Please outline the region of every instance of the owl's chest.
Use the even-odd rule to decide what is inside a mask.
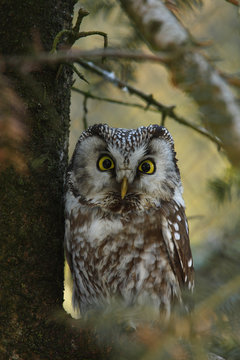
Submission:
[[[88,221],[82,224],[78,237],[77,252],[81,259],[80,263],[82,267],[92,281],[100,286],[106,285],[113,292],[138,291],[146,283],[150,286],[160,286],[164,278],[171,269],[168,262],[168,255],[163,241],[161,235],[161,222],[156,220],[152,213],[144,212],[134,213],[127,216],[122,215],[106,216],[102,214],[92,212],[88,217]]]
[[[107,260],[110,264],[116,261],[116,257],[120,256],[122,252],[126,253],[132,253],[134,249],[134,240],[137,236],[138,230],[136,226],[136,217],[135,213],[131,218],[120,216],[94,216],[94,213],[92,219],[88,226],[85,227],[82,239],[82,246],[86,246],[92,257],[92,261],[101,268]]]

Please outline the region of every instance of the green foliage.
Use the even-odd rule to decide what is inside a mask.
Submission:
[[[220,178],[214,178],[216,179],[209,180],[209,181],[208,185],[210,190],[211,190],[215,197],[220,203],[224,202],[227,198],[230,199],[231,190],[231,186],[230,183]]]
[[[225,298],[219,295],[221,291],[228,295],[228,287],[232,287],[233,293],[240,284],[240,277],[238,277],[212,294],[209,298],[197,302],[196,308],[191,315],[182,313],[177,309],[172,315],[169,322],[162,320],[158,321],[158,317],[151,308],[131,309],[122,308],[119,304],[115,304],[107,311],[103,313],[97,312],[92,313],[86,321],[82,320],[79,321],[79,327],[83,330],[91,328],[99,342],[100,347],[109,349],[109,359],[122,360],[122,359],[137,360],[177,360],[181,359],[188,360],[192,359],[197,360],[207,359],[209,353],[214,353],[223,356],[230,360],[238,359],[240,354],[240,342],[237,334],[239,333],[239,321],[232,322],[230,316],[233,312],[233,306],[239,305],[239,297],[233,294],[230,301],[225,302]],[[137,323],[137,326],[135,330],[132,325]]]
[[[208,245],[210,255],[206,260],[202,266],[197,272],[196,302],[202,301],[202,299],[206,299],[206,305],[212,308],[215,321],[213,330],[209,335],[208,343],[211,345],[211,350],[216,352],[229,360],[236,360],[240,358],[240,294],[240,268],[239,264],[240,252],[240,240],[239,242],[240,226],[238,222],[232,226],[224,230],[215,247]],[[211,302],[211,299],[215,296],[215,300]]]
[[[208,185],[209,190],[211,191],[215,198],[219,203],[222,203],[227,200],[230,200],[235,197],[240,197],[240,170],[235,168],[230,168],[225,171],[225,173],[221,176],[223,177],[217,177],[213,179],[209,180]]]

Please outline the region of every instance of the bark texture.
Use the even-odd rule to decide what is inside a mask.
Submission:
[[[25,115],[21,114],[26,134],[21,150],[27,166],[24,173],[20,173],[12,166],[5,167],[0,174],[0,329],[0,359],[78,359],[88,355],[78,349],[85,340],[80,331],[73,333],[62,318],[63,284],[63,267],[64,261],[63,246],[64,226],[62,196],[63,192],[63,181],[67,163],[71,74],[68,69],[59,66],[39,67],[23,72],[16,68],[5,66],[1,70],[10,90],[26,110]],[[32,0],[8,0],[1,2],[0,41],[0,56],[27,55],[38,49],[50,51],[55,35],[63,29],[71,27],[74,0],[41,0],[37,2]],[[7,112],[15,111],[13,100],[5,106]],[[20,155],[16,153],[16,158]]]
[[[167,66],[171,73],[174,84],[190,95],[196,101],[199,106],[199,110],[202,115],[204,125],[222,140],[225,149],[230,161],[236,166],[240,166],[240,107],[231,90],[228,85],[218,72],[194,47],[191,41],[191,37],[186,30],[160,0],[120,0],[121,5],[131,20],[153,50],[158,51],[169,51],[169,59]]]

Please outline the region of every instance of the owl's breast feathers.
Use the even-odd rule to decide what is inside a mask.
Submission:
[[[71,211],[66,213],[66,226],[65,245],[67,257],[73,275],[74,289],[73,297],[75,305],[80,307],[81,312],[86,312],[89,308],[100,305],[112,297],[116,296],[121,298],[128,304],[136,303],[141,304],[151,303],[160,310],[170,312],[171,304],[174,298],[181,299],[181,288],[186,285],[189,289],[193,289],[193,264],[188,235],[188,228],[184,208],[175,201],[161,202],[160,206],[142,210],[137,195],[135,198],[125,202],[113,201],[109,209],[81,201],[75,204]]]

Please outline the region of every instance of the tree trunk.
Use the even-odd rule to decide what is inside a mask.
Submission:
[[[21,174],[12,166],[5,167],[0,174],[0,258],[0,359],[55,359],[82,358],[85,354],[80,354],[76,346],[76,341],[81,345],[83,338],[79,339],[80,333],[74,336],[64,321],[58,321],[56,314],[62,314],[63,290],[63,266],[64,262],[63,245],[64,230],[63,203],[62,199],[64,176],[67,164],[67,158],[71,77],[71,72],[63,67],[42,67],[23,72],[18,69],[11,69],[6,66],[3,70],[13,93],[19,97],[26,108],[25,126],[27,135],[21,149],[28,168]],[[50,51],[55,35],[63,29],[71,27],[74,0],[60,0],[36,1],[8,0],[1,2],[0,40],[0,50],[1,56],[21,54],[26,55],[32,53],[36,48]]]

